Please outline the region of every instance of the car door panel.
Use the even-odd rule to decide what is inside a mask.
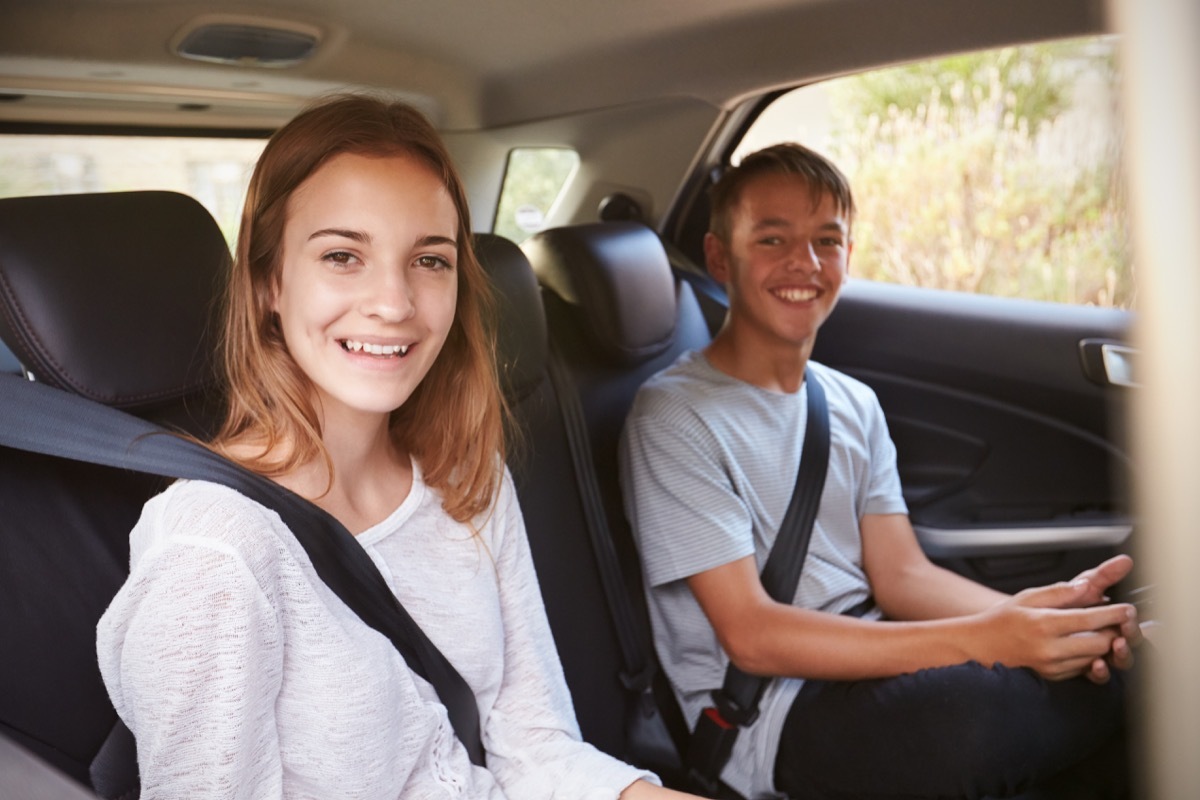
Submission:
[[[819,335],[814,358],[864,381],[876,391],[888,420],[911,517],[923,546],[932,558],[974,578],[1006,590],[1067,577],[1130,544],[1133,526],[1129,518],[1126,488],[1130,464],[1119,425],[1130,392],[1132,352],[1124,343],[1129,322],[1128,312],[1005,299],[856,281],[847,285],[841,301]]]

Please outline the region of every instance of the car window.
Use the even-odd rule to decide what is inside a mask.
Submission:
[[[519,243],[544,227],[554,204],[562,193],[579,162],[577,152],[564,148],[514,148],[509,155],[493,228],[494,232]]]
[[[236,237],[241,208],[252,169],[266,142],[262,139],[82,135],[45,135],[7,134],[0,137],[0,197],[138,190],[171,190],[188,194],[200,201],[214,216],[231,245]]]
[[[843,168],[852,182],[858,208],[852,274],[865,278],[919,286],[1068,303],[1131,308],[1135,292],[1126,220],[1126,197],[1119,171],[1122,136],[1116,99],[1118,76],[1113,38],[1095,38],[1004,48],[905,65],[812,84],[780,96],[755,122],[731,157],[736,164],[744,154],[775,142],[793,139],[823,152]]]

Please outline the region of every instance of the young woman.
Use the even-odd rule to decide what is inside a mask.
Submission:
[[[102,674],[116,708],[136,736],[143,798],[417,798],[634,798],[675,795],[647,781],[651,777],[581,743],[543,608],[513,487],[504,467],[503,410],[485,318],[488,284],[472,252],[466,196],[446,151],[429,123],[409,107],[360,96],[341,96],[312,107],[282,128],[268,143],[251,180],[228,292],[223,355],[230,409],[211,447],[323,507],[353,532],[410,613],[471,686],[479,708],[487,768],[472,765],[431,685],[413,675],[393,645],[350,611],[318,577],[305,553],[277,515],[225,486],[182,480],[148,503],[131,536],[131,576],[99,623],[98,650]]]

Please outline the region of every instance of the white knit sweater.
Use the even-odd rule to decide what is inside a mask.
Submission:
[[[148,503],[131,535],[131,575],[98,624],[99,665],[113,703],[136,737],[144,798],[481,798],[610,800],[644,774],[582,743],[548,625],[511,479],[506,477],[493,512],[481,522],[479,538],[442,511],[440,494],[425,486],[417,468],[410,496],[386,520],[356,536],[410,613],[473,688],[481,714],[487,769],[472,766],[431,686],[413,674],[390,642],[359,619],[317,576],[306,554],[275,513],[221,485],[181,481]]]

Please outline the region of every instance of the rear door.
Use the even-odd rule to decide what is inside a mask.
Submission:
[[[898,453],[899,468],[912,520],[925,550],[932,558],[985,583],[1008,590],[1068,577],[1130,544],[1133,526],[1128,509],[1129,461],[1122,424],[1133,387],[1128,385],[1133,355],[1125,344],[1130,314],[1125,311],[990,297],[851,280],[820,336],[813,357],[867,382],[879,394]]]
[[[1129,511],[1130,460],[1122,424],[1133,392],[1135,356],[1126,345],[1136,291],[1127,245],[1115,90],[1118,80],[1112,41],[1093,39],[1044,43],[938,59],[815,84],[772,97],[743,112],[753,120],[738,141],[698,173],[665,228],[683,253],[700,264],[708,207],[703,189],[713,173],[747,153],[778,141],[798,141],[827,155],[847,173],[857,198],[851,276],[839,304],[818,337],[814,358],[866,382],[879,394],[896,446],[905,495],[920,541],[931,558],[986,584],[1009,591],[1070,576],[1133,543],[1134,527]]]

